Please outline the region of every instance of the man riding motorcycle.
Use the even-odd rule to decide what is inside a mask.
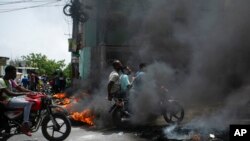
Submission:
[[[32,103],[27,101],[24,97],[20,97],[20,96],[29,94],[31,91],[21,87],[16,84],[14,80],[16,77],[16,68],[13,66],[10,65],[5,68],[5,76],[2,78],[0,78],[0,103],[6,107],[9,108],[23,108],[24,111],[23,122],[21,129],[22,132],[28,136],[31,136],[31,133],[29,127],[29,118],[30,112],[32,105]],[[14,88],[17,91],[19,92],[14,92]]]

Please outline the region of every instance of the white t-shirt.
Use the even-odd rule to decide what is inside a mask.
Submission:
[[[109,82],[112,82],[110,81],[114,82],[114,84],[112,88],[111,89],[111,93],[114,93],[119,91],[120,89],[120,85],[119,76],[118,72],[114,71],[112,71],[109,76]]]
[[[0,78],[0,90],[8,87],[6,85],[4,79]]]
[[[3,89],[8,88],[8,87],[5,82],[4,79],[0,78],[0,101],[8,100],[9,98],[9,96],[5,94],[2,90]]]

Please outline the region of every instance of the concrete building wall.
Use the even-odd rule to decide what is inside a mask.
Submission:
[[[129,32],[126,27],[127,25],[127,19],[129,15],[129,2],[121,0],[85,0],[83,5],[93,7],[85,11],[88,13],[89,17],[88,21],[83,24],[83,29],[82,33],[83,37],[82,39],[84,44],[82,49],[80,51],[79,71],[82,79],[86,80],[90,80],[95,83],[100,76],[103,70],[111,63],[113,59],[119,59],[125,61],[129,54],[129,48],[128,44]]]

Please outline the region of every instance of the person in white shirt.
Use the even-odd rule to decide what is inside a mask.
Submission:
[[[118,60],[114,60],[116,61],[113,61],[112,66],[113,64],[113,68],[114,70],[110,73],[109,78],[109,80],[107,88],[108,92],[108,100],[111,101],[112,101],[113,97],[119,95],[121,87],[120,89],[120,77],[119,73],[120,73],[122,67],[122,63]]]

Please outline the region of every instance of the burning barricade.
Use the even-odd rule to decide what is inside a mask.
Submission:
[[[81,95],[82,97],[73,97],[75,96],[67,97],[68,96],[64,93],[53,94],[54,103],[63,107],[69,112],[70,118],[71,120],[76,121],[77,121],[88,124],[88,125],[93,126],[94,124],[95,115],[94,114],[92,110],[88,108],[81,110],[77,110],[79,109],[75,108],[79,103],[80,99],[83,97],[85,98],[90,95],[86,94]]]

